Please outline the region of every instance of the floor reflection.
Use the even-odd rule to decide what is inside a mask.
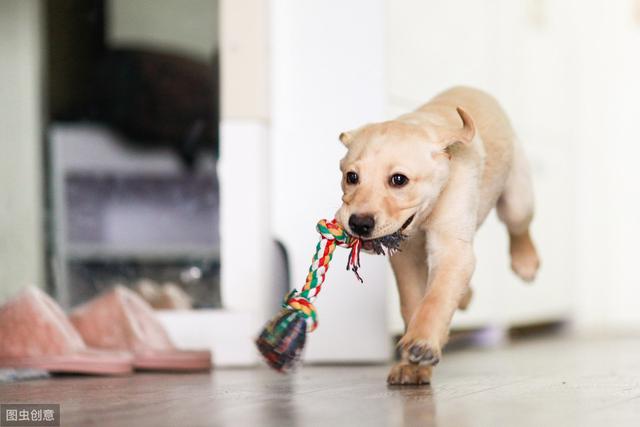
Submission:
[[[395,425],[408,426],[436,426],[436,414],[435,395],[432,386],[421,386],[388,386],[391,396],[399,410],[394,410],[392,423]],[[398,420],[403,420],[399,424]]]
[[[299,422],[300,408],[295,402],[296,391],[295,378],[291,376],[273,373],[274,376],[279,376],[277,383],[264,382],[259,386],[264,387],[264,393],[271,397],[265,400],[258,413],[258,417],[253,425],[284,426],[289,426],[296,427],[305,425]]]

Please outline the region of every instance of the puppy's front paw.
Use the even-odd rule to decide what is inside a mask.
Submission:
[[[387,383],[390,385],[426,385],[430,384],[432,372],[432,367],[428,365],[422,365],[404,362],[400,362],[392,367],[387,378]]]
[[[422,363],[435,366],[439,363],[441,356],[441,351],[439,346],[432,343],[428,340],[415,337],[408,333],[402,337],[398,345],[402,348],[410,362],[415,364]]]

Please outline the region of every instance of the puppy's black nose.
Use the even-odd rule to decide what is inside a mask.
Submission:
[[[372,232],[375,225],[375,221],[372,215],[360,215],[352,214],[349,219],[349,226],[353,232],[361,237],[365,237],[369,236]]]

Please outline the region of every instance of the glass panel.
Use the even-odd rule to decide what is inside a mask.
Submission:
[[[156,308],[221,308],[220,279],[219,189],[217,177],[218,121],[217,0],[191,0],[187,8],[178,0],[142,1],[100,0],[59,0],[46,2],[46,99],[48,115],[45,124],[46,131],[48,276],[51,291],[65,308],[76,305],[115,285],[124,285],[136,291]]]

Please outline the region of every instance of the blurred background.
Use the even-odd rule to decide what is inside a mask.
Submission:
[[[245,365],[258,361],[251,340],[290,287],[302,285],[317,237],[314,227],[319,218],[331,218],[340,203],[338,162],[345,152],[336,135],[364,123],[386,119],[413,109],[448,87],[462,84],[482,88],[497,97],[511,118],[532,164],[537,206],[532,232],[542,258],[542,269],[534,285],[523,285],[509,270],[507,235],[493,215],[478,233],[476,246],[478,261],[471,309],[454,317],[455,330],[477,332],[493,343],[517,330],[559,325],[571,333],[596,334],[638,331],[640,284],[635,266],[640,223],[637,117],[640,112],[640,1],[514,0],[346,0],[5,0],[0,3],[0,247],[0,304],[31,283],[44,288],[67,310],[118,283],[133,288],[153,306],[177,343],[186,347],[212,346],[218,364]],[[394,337],[402,333],[395,285],[384,257],[365,256],[362,261],[363,286],[341,268],[340,253],[317,304],[321,325],[308,345],[307,361],[382,361],[391,358]]]

